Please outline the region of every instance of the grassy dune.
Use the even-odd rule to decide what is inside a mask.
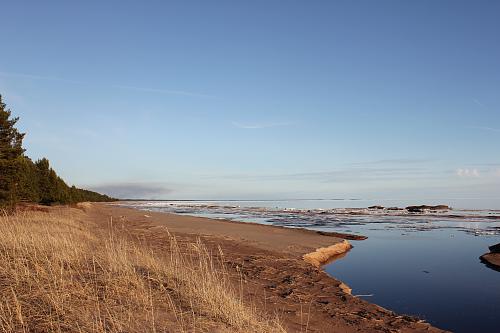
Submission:
[[[242,292],[233,286],[224,267],[219,260],[215,259],[200,242],[180,247],[174,237],[170,237],[169,250],[158,253],[132,240],[118,227],[99,228],[89,222],[84,222],[84,213],[75,209],[60,209],[49,212],[26,212],[11,216],[0,216],[0,332],[195,332],[202,331],[233,332],[285,332],[278,321],[272,318],[266,318],[249,304],[242,301]]]

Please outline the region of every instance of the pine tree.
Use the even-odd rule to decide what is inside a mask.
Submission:
[[[11,118],[11,112],[2,101],[2,97],[0,94],[0,160],[12,160],[17,158],[23,155],[24,151],[22,147],[22,142],[25,134],[20,132],[14,127],[17,122],[19,118]]]
[[[22,142],[25,134],[21,133],[14,127],[19,118],[13,118],[10,111],[3,102],[0,94],[0,209],[6,208],[10,210],[16,206],[20,201],[39,203],[48,205],[55,204],[66,204],[75,203],[81,201],[108,201],[112,200],[108,196],[74,187],[69,187],[57,174],[50,166],[49,160],[45,158],[40,159],[35,163],[23,154],[25,150],[22,147]]]
[[[22,147],[22,142],[24,135],[15,128],[18,118],[11,118],[11,112],[2,101],[2,97],[0,94],[0,206],[13,206],[18,199],[18,189],[20,181],[20,161],[23,157],[24,150]]]

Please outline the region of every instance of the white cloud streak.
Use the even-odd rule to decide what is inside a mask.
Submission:
[[[187,91],[177,90],[160,89],[152,88],[136,87],[132,86],[116,85],[112,85],[111,87],[120,89],[124,89],[138,91],[156,93],[165,94],[178,95],[194,97],[209,98],[216,98],[216,97],[212,95],[196,93]]]
[[[478,170],[478,169],[459,168],[458,170],[457,168],[456,174],[457,176],[465,178],[475,178],[480,177],[480,173]]]
[[[469,128],[481,130],[486,131],[499,132],[500,134],[500,128],[495,128],[484,126],[473,126],[469,127]]]
[[[78,84],[86,84],[86,83],[79,81],[61,78],[49,76],[42,76],[30,74],[23,73],[19,73],[5,72],[0,71],[0,76],[9,77],[14,77],[33,80],[57,81],[60,82]]]
[[[181,90],[175,90],[154,88],[144,87],[139,87],[123,85],[98,85],[100,86],[117,89],[122,89],[154,93],[174,95],[203,98],[216,98],[215,96],[206,94]],[[94,86],[96,85],[88,82],[49,76],[42,76],[30,74],[23,73],[19,73],[5,72],[0,71],[0,76],[7,77],[15,77],[24,79],[35,80],[55,81],[58,82],[76,84]]]
[[[245,124],[237,122],[232,122],[232,125],[238,128],[245,129],[261,129],[279,127],[284,127],[289,126],[293,123],[287,122],[267,123],[261,123]]]
[[[92,186],[88,186],[89,189],[102,193],[104,193],[116,198],[123,199],[140,199],[144,198],[151,199],[155,198],[160,199],[174,191],[167,185],[160,183],[149,183],[139,182],[131,183],[125,182],[123,183],[118,183],[104,184]]]
[[[478,100],[474,98],[473,101],[473,102],[479,106],[484,107],[486,106]]]
[[[340,168],[335,170],[314,172],[309,172],[281,174],[239,174],[225,175],[221,178],[248,181],[299,181],[329,183],[342,183],[372,181],[382,181],[420,179],[434,179],[444,177],[445,173],[442,171],[436,171],[425,168],[413,167],[386,167],[382,168],[360,167],[355,168],[351,167],[349,168]]]

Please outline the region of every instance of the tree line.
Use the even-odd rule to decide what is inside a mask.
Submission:
[[[3,101],[0,94],[0,208],[11,208],[22,202],[29,202],[47,205],[60,204],[68,204],[86,201],[113,201],[114,199],[102,194],[68,185],[57,174],[50,166],[49,160],[45,158],[35,161],[26,156],[22,143],[25,134],[19,132],[15,125],[19,118],[12,117],[11,112]]]

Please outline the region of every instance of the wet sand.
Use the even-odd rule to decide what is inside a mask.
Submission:
[[[200,239],[215,253],[219,253],[219,247],[224,255],[224,262],[234,275],[234,280],[236,284],[243,278],[244,284],[243,289],[244,297],[261,310],[272,315],[277,314],[290,332],[444,332],[414,317],[397,314],[346,293],[349,288],[339,281],[329,276],[320,268],[304,260],[304,256],[322,248],[334,248],[338,251],[338,244],[343,244],[346,238],[352,240],[352,235],[318,233],[310,230],[287,228],[186,216],[164,213],[148,212],[106,204],[94,204],[86,210],[89,218],[104,227],[110,223],[110,217],[133,238],[157,248],[167,247],[168,232],[174,235],[181,242],[188,243]],[[319,260],[324,261],[329,259],[327,254]]]

